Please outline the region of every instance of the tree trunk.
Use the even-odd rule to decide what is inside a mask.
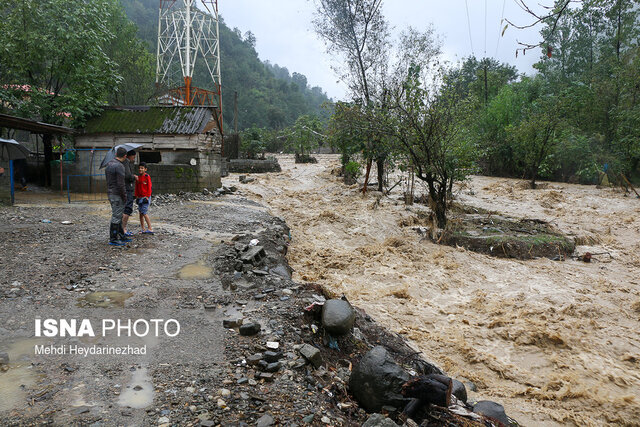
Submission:
[[[446,214],[446,200],[447,199],[443,200],[440,198],[434,200],[434,211],[438,228],[445,229],[447,223]]]
[[[366,194],[368,184],[370,173],[371,168],[372,164],[372,159],[368,159],[367,164],[365,179],[363,189],[363,194]]]
[[[536,189],[537,170],[537,168],[536,168],[532,170],[531,175],[531,179],[530,183],[531,189]]]
[[[51,161],[53,160],[52,147],[52,143],[53,139],[51,134],[43,134],[44,154],[44,159],[45,173],[44,180],[47,187],[51,186]]]
[[[385,160],[383,159],[377,159],[376,162],[377,166],[378,184],[378,191],[382,192],[384,191],[383,187],[384,175],[384,166]]]

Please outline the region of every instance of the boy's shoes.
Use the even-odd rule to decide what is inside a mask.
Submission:
[[[125,246],[126,244],[126,243],[119,240],[114,240],[109,242],[109,245],[116,246]]]
[[[153,231],[149,230],[145,230],[140,233],[145,234],[149,234],[153,235],[154,233]]]
[[[129,231],[128,231],[123,234],[126,236],[133,236],[134,234],[133,232]]]
[[[133,240],[130,238],[126,237],[126,235],[120,235],[119,240],[123,242],[130,242]]]

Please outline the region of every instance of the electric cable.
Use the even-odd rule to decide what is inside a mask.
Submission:
[[[496,50],[494,55],[497,59],[498,50],[500,42],[500,40],[502,37],[502,25],[504,21],[504,15],[506,3],[506,0],[503,0],[503,5],[501,17],[500,22],[498,29],[498,35],[497,39]]]
[[[475,58],[475,54],[473,46],[471,31],[470,22],[469,12],[468,5],[468,0],[465,0],[466,14],[467,16],[468,32],[472,54]]]

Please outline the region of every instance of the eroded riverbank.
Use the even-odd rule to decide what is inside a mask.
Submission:
[[[281,156],[282,174],[254,175],[256,182],[238,185],[236,174],[226,178],[249,197],[268,205],[274,213],[283,217],[292,229],[293,240],[288,257],[297,279],[320,284],[332,292],[345,295],[381,323],[411,339],[425,355],[451,375],[474,382],[479,390],[471,396],[477,399],[487,398],[504,404],[508,413],[525,425],[596,425],[606,423],[636,425],[640,402],[640,338],[640,291],[638,285],[640,266],[640,201],[610,189],[553,183],[529,191],[517,180],[474,177],[459,190],[459,202],[520,218],[544,219],[578,242],[577,252],[609,252],[611,256],[597,256],[591,264],[569,259],[563,262],[541,259],[523,261],[494,258],[462,249],[436,245],[420,237],[408,224],[422,207],[415,205],[406,210],[396,191],[388,198],[373,192],[362,198],[355,187],[346,187],[329,171],[338,164],[337,156],[319,156],[319,164],[295,165],[292,156]]]

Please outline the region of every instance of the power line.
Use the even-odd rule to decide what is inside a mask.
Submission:
[[[485,18],[484,45],[484,57],[486,57],[486,53],[487,37],[487,0],[485,0]]]
[[[495,57],[497,57],[500,40],[502,36],[502,25],[504,21],[504,15],[506,3],[506,0],[503,0],[503,5],[500,23],[498,29],[498,33],[496,49],[494,56]]]
[[[472,54],[475,58],[475,53],[474,51],[471,33],[470,22],[469,13],[468,4],[467,0],[465,0],[466,13],[467,19],[468,28],[468,32]]]

